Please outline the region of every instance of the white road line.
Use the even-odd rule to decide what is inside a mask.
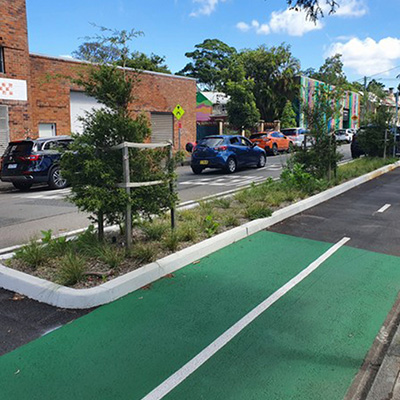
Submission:
[[[313,272],[325,261],[337,251],[346,243],[351,239],[345,237],[334,245],[306,268],[284,285],[251,311],[225,332],[196,356],[147,395],[141,400],[157,400],[161,399],[169,393],[215,354],[228,343],[253,321],[289,291]]]
[[[387,204],[385,205],[376,212],[381,213],[382,213],[386,211],[391,205],[392,204]]]

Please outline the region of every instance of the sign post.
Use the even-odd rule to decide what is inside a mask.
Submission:
[[[180,120],[185,113],[184,109],[178,104],[175,108],[174,107],[173,113],[177,120],[180,121]],[[181,150],[181,124],[179,121],[178,130],[178,150]]]

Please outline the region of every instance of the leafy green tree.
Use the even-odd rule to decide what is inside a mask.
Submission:
[[[256,104],[263,120],[270,121],[277,119],[281,116],[287,100],[294,100],[298,90],[298,84],[296,80],[300,67],[299,59],[294,58],[290,50],[290,46],[282,44],[282,45],[269,48],[262,46],[254,50],[243,50],[234,62],[242,64],[245,70],[246,79],[251,79],[254,83],[253,92],[256,100]]]
[[[185,53],[185,56],[192,59],[192,62],[188,63],[178,74],[192,77],[198,79],[199,83],[207,90],[213,91],[216,90],[220,90],[223,84],[224,70],[229,68],[236,53],[236,49],[217,39],[205,39],[202,43],[195,45],[195,51]]]
[[[307,106],[303,106],[305,119],[312,138],[313,144],[310,148],[304,148],[294,154],[294,162],[302,164],[306,172],[310,173],[318,179],[325,178],[329,180],[332,178],[332,172],[336,172],[337,164],[341,157],[336,151],[336,144],[330,129],[331,121],[338,116],[340,110],[339,103],[344,93],[339,89],[333,89],[327,85],[324,86],[320,85],[314,94],[314,101]]]
[[[338,2],[334,0],[287,0],[288,5],[292,8],[296,10],[305,10],[308,16],[311,20],[316,21],[319,17],[323,17],[324,13],[321,7],[321,3],[328,5],[329,11],[329,15],[335,12],[339,6]]]
[[[340,53],[335,55],[327,58],[322,66],[320,67],[319,71],[312,74],[311,78],[319,80],[330,85],[339,86],[343,89],[348,83],[347,79],[343,70],[343,62],[341,61],[341,57]]]
[[[165,57],[159,56],[153,53],[149,56],[143,53],[139,52],[133,52],[128,60],[127,59],[126,65],[127,67],[139,70],[151,71],[164,73],[171,74],[171,72],[168,67],[165,63]]]
[[[71,200],[81,210],[92,214],[99,227],[99,235],[101,239],[104,231],[104,221],[111,223],[121,223],[127,201],[131,203],[133,217],[149,217],[162,212],[176,201],[175,196],[171,195],[167,185],[168,177],[160,164],[165,155],[165,151],[144,150],[130,149],[130,175],[133,182],[156,180],[165,180],[166,184],[135,189],[129,198],[124,189],[118,188],[117,184],[123,180],[121,151],[113,150],[112,147],[125,141],[132,142],[143,142],[150,134],[148,119],[141,115],[134,117],[130,114],[129,105],[133,99],[137,76],[107,61],[97,65],[89,65],[78,79],[74,80],[87,94],[96,98],[105,107],[87,113],[82,119],[83,133],[75,136],[71,151],[64,154],[61,161],[62,173],[71,185]],[[110,40],[119,53],[119,61],[125,58],[120,56],[127,53],[127,43],[136,36],[135,30],[129,33],[113,31]]]
[[[288,99],[283,110],[281,118],[281,127],[284,128],[289,128],[294,127],[297,125],[296,118],[296,114],[293,108],[292,104],[293,103],[289,100]]]
[[[254,83],[251,79],[246,79],[244,69],[242,65],[239,64],[234,67],[234,80],[229,80],[226,84],[225,92],[231,97],[227,105],[228,119],[233,128],[238,129],[252,129],[260,119],[260,115],[256,105],[255,98],[253,93]]]
[[[117,31],[104,27],[98,27],[102,33],[91,37],[86,37],[86,41],[80,45],[76,51],[72,52],[72,56],[77,59],[94,63],[104,64],[106,63],[118,65],[135,69],[167,73],[171,73],[168,67],[165,63],[165,57],[159,56],[153,53],[149,56],[143,53],[136,51],[131,52],[128,46],[121,48],[121,41],[125,38],[142,36],[144,32],[138,31]]]
[[[393,114],[388,107],[384,105],[379,105],[375,113],[369,115],[366,125],[358,133],[357,139],[360,146],[368,156],[375,157],[381,157],[386,155],[386,149],[393,147],[393,136],[390,132],[392,117],[393,119]],[[386,140],[384,139],[386,134]]]
[[[102,45],[98,42],[94,41],[95,42],[85,42],[80,45],[77,50],[72,52],[72,56],[76,59],[84,61],[95,63],[103,63],[101,62],[109,63],[113,63],[117,61],[119,56],[117,50],[114,46],[108,45]]]

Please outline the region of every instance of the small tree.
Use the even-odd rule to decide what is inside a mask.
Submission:
[[[386,105],[379,105],[375,113],[368,116],[367,123],[359,132],[357,138],[360,146],[368,156],[375,157],[379,157],[386,156],[386,152],[394,143],[394,138],[390,130],[390,125],[393,115]]]
[[[116,184],[122,182],[122,161],[121,152],[113,150],[112,147],[125,141],[132,142],[143,142],[150,134],[148,120],[142,115],[132,117],[129,106],[133,99],[133,93],[138,76],[127,72],[116,65],[105,62],[99,65],[89,65],[83,75],[73,81],[105,107],[87,113],[82,120],[84,133],[75,136],[71,151],[64,154],[61,164],[63,174],[71,185],[71,201],[75,203],[80,210],[91,213],[98,224],[99,239],[103,239],[104,223],[121,223],[127,202],[131,203],[133,217],[150,217],[161,212],[172,205],[177,200],[170,192],[167,185],[168,177],[161,165],[161,160],[167,155],[161,150],[130,150],[130,173],[132,182],[156,180],[165,180],[167,184],[134,189],[130,198],[123,189],[117,188]],[[122,61],[128,52],[127,43],[138,35],[135,31],[113,31],[109,41],[119,53],[118,59]],[[103,37],[103,44],[107,42],[107,38]]]
[[[297,125],[296,120],[296,114],[293,108],[292,104],[290,100],[287,100],[287,101],[283,110],[281,118],[281,128],[289,128],[294,127]]]
[[[336,143],[332,134],[331,123],[339,113],[340,107],[340,102],[343,96],[342,92],[327,86],[319,86],[314,95],[314,102],[304,109],[305,118],[313,143],[311,148],[304,148],[294,155],[295,161],[304,165],[307,172],[311,173],[317,178],[327,178],[329,181],[332,177],[332,171],[336,172],[337,166],[337,162],[341,159],[341,155],[336,152]]]
[[[230,97],[229,101],[227,105],[228,119],[233,128],[238,129],[252,129],[256,125],[260,118],[260,114],[257,108],[253,92],[254,82],[250,79],[245,79],[245,73],[242,65],[238,65],[232,69],[231,73],[234,80],[229,80],[226,85],[225,91]]]

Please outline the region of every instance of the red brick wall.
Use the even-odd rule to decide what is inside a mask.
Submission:
[[[25,0],[0,0],[0,46],[4,47],[5,69],[5,73],[0,73],[0,78],[17,79],[28,81],[28,102],[5,100],[0,100],[0,104],[9,106],[9,119],[10,135],[12,139],[19,136],[26,136],[30,131],[32,127],[31,122],[31,115],[30,102],[31,94],[29,89],[30,71],[30,66],[28,42],[27,30],[26,9]]]
[[[31,77],[32,107],[32,117],[34,133],[38,134],[39,123],[57,123],[57,135],[70,134],[71,125],[70,118],[70,89],[77,90],[65,76],[75,76],[86,69],[82,63],[41,56],[31,55]],[[131,107],[133,114],[144,113],[150,121],[151,112],[172,112],[176,105],[180,104],[185,111],[185,115],[182,118],[181,142],[183,146],[186,142],[195,140],[196,136],[196,81],[162,74],[147,73],[140,73],[138,84],[135,88],[135,100]],[[174,129],[175,143],[178,143],[178,124],[175,120]]]

